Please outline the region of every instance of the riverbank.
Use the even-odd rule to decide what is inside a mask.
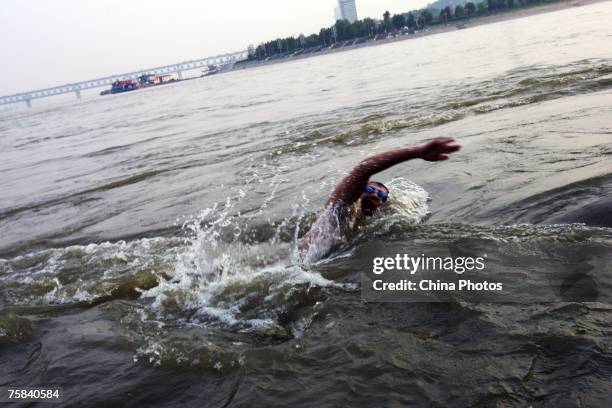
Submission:
[[[256,61],[243,63],[234,65],[229,71],[251,68],[292,61],[360,48],[419,38],[443,33],[485,25],[547,13],[568,9],[587,6],[592,4],[610,1],[611,0],[579,0],[577,1],[563,1],[501,11],[490,15],[482,16],[449,23],[445,25],[434,25],[413,34],[399,35],[389,38],[376,40],[372,39],[365,42],[333,48],[331,47],[324,48],[319,51],[265,61]]]

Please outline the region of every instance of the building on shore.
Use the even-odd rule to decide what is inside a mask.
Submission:
[[[335,17],[337,21],[342,19],[347,20],[351,23],[355,22],[358,19],[356,7],[355,0],[338,0],[338,5],[335,9]]]

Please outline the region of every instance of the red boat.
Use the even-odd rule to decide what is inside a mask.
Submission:
[[[138,89],[140,85],[137,81],[131,80],[116,80],[112,85],[112,89],[111,87],[110,93],[118,93],[130,91]]]

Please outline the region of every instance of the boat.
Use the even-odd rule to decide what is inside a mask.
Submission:
[[[128,80],[118,80],[113,83],[110,92],[112,94],[120,93],[135,90],[139,88],[140,88],[140,84],[136,81],[130,79]]]
[[[117,80],[112,83],[111,89],[104,90],[99,95],[103,95],[121,93],[150,87],[179,81],[169,74],[160,75],[150,74],[143,74],[138,77],[138,80],[134,80],[130,79],[126,80]]]
[[[219,67],[214,65],[209,65],[206,71],[202,71],[202,75],[200,76],[207,76],[219,73],[221,71]]]

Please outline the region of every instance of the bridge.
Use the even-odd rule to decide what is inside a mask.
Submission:
[[[77,98],[81,98],[81,91],[94,88],[103,87],[107,87],[117,80],[136,79],[144,74],[153,74],[160,75],[164,74],[177,73],[179,79],[182,79],[182,72],[209,66],[210,65],[223,65],[232,64],[238,61],[248,58],[248,51],[240,51],[207,58],[189,61],[148,69],[116,75],[59,86],[31,91],[7,96],[0,96],[0,105],[3,105],[23,102],[30,108],[33,100],[67,93],[75,93]]]

